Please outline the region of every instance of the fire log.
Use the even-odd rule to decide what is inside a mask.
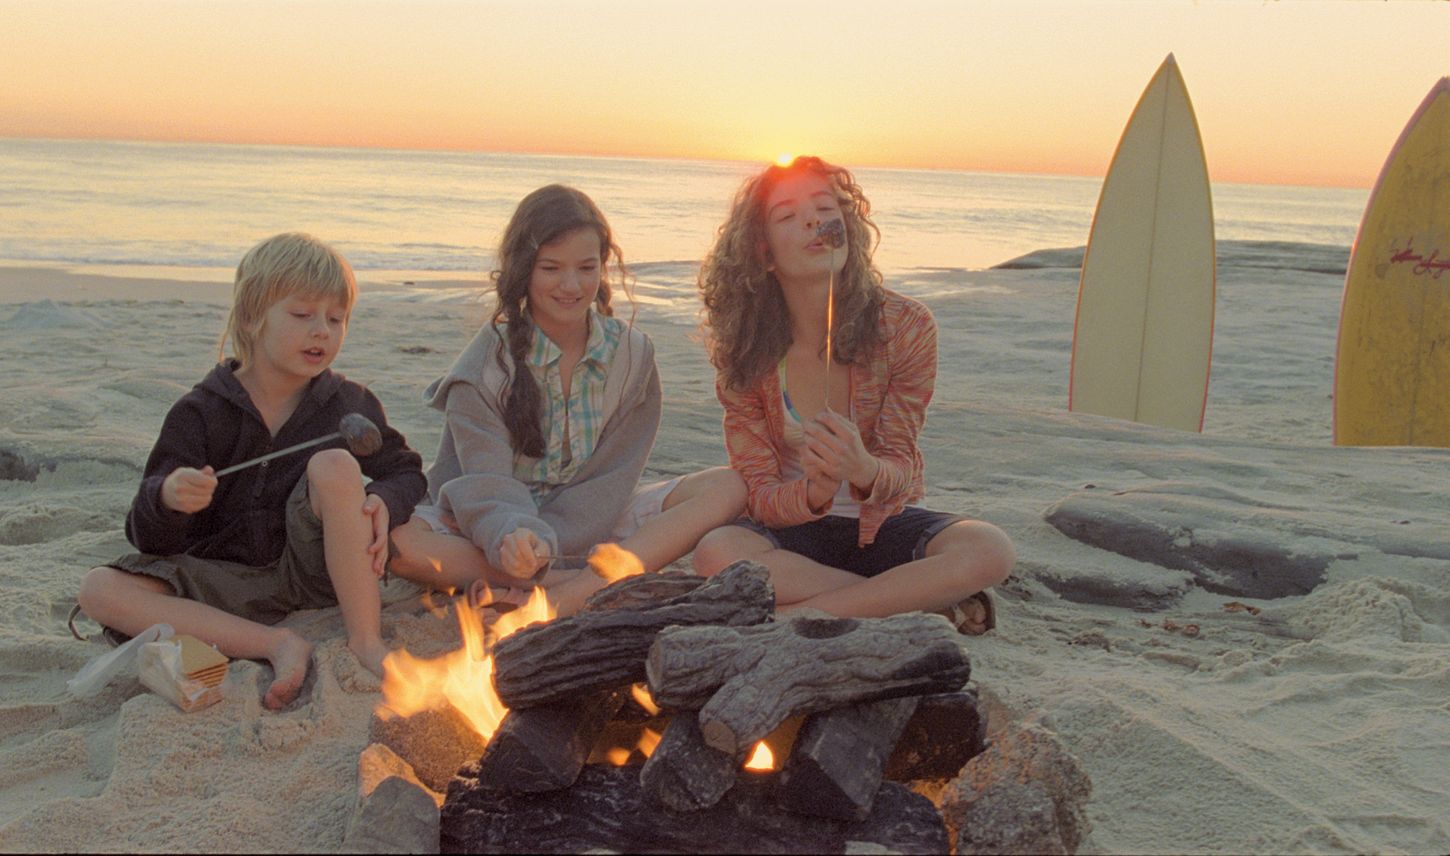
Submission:
[[[693,811],[714,806],[734,784],[743,758],[711,747],[705,743],[694,711],[682,711],[671,718],[659,744],[640,770],[640,784],[646,796],[656,803],[678,811]]]
[[[572,788],[540,794],[519,794],[482,788],[470,779],[467,766],[450,784],[441,814],[440,845],[441,853],[520,852],[553,853],[608,852],[639,853],[816,853],[879,852],[940,854],[950,852],[943,819],[929,800],[896,783],[885,783],[867,820],[849,823],[794,814],[774,806],[775,775],[742,772],[724,799],[710,809],[682,814],[649,804],[642,793],[637,768],[588,765]]]
[[[646,672],[653,700],[662,707],[675,710],[698,709],[701,730],[708,744],[733,756],[762,738],[788,717],[864,701],[962,689],[970,675],[970,662],[955,628],[943,616],[909,613],[880,619],[800,618],[754,627],[676,627],[660,633],[649,653]]]
[[[623,702],[623,695],[617,691],[604,691],[587,696],[580,702],[566,702],[520,710],[510,710],[486,747],[474,774],[481,787],[528,793],[548,791],[571,786],[588,759],[596,739]]]
[[[495,650],[495,686],[498,696],[512,711],[576,698],[580,695],[644,681],[644,659],[658,631],[672,625],[750,625],[766,620],[774,611],[774,593],[765,567],[743,560],[695,587],[652,575],[634,576],[613,584],[609,589],[625,589],[604,596],[608,589],[594,595],[594,606],[569,617],[527,627],[501,640]],[[649,600],[665,586],[677,592],[662,600]],[[634,589],[643,589],[643,596],[635,596]]]
[[[901,782],[930,779],[951,779],[956,777],[970,760],[983,752],[986,746],[987,716],[979,707],[976,689],[966,689],[959,692],[921,696],[915,711],[897,742],[895,750],[885,767],[885,777],[889,780]]]
[[[708,578],[675,571],[652,574],[643,574],[627,578],[628,585],[623,579],[601,589],[588,597],[581,608],[580,612],[619,609],[637,609],[657,605],[676,597],[687,595],[708,582]]]
[[[918,696],[863,703],[820,712],[807,718],[797,738],[795,747],[782,771],[778,799],[780,806],[800,813],[845,820],[860,820],[869,815],[877,792],[882,782],[884,768],[918,703]]]

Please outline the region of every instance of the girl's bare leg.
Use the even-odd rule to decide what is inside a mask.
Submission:
[[[480,578],[491,585],[503,587],[520,585],[520,581],[491,566],[484,552],[465,537],[435,531],[427,522],[415,517],[390,533],[399,554],[389,563],[389,570],[399,576],[434,590],[465,590]]]
[[[158,579],[106,567],[92,568],[82,581],[78,599],[83,610],[93,620],[133,636],[158,623],[169,623],[178,634],[190,635],[214,646],[227,657],[267,660],[273,668],[274,678],[262,701],[270,709],[280,709],[294,701],[306,676],[313,648],[312,644],[292,630],[262,625],[204,604],[174,595],[169,585]]]
[[[783,613],[798,608],[813,608],[838,616],[879,617],[917,610],[934,611],[950,607],[966,597],[1005,580],[1015,561],[1015,550],[1007,536],[996,527],[980,521],[960,521],[947,527],[927,544],[924,557],[868,578],[822,565],[798,554],[774,548],[764,536],[740,527],[725,527],[707,535],[696,552],[698,570],[703,574],[717,573],[732,561],[747,558],[767,566],[776,589],[778,609]]]
[[[737,473],[728,467],[716,467],[688,475],[666,496],[661,513],[649,519],[634,533],[620,542],[620,546],[638,556],[648,573],[666,566],[693,550],[705,534],[738,518],[744,509],[746,497],[745,485]]]
[[[818,563],[797,553],[776,548],[767,538],[751,530],[737,526],[724,526],[707,534],[696,548],[694,560],[697,573],[703,576],[713,576],[735,562],[746,558],[769,568],[777,603],[781,608],[825,593],[860,583],[864,579],[858,575]]]

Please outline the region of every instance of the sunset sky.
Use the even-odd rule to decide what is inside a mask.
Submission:
[[[1102,175],[1142,88],[1168,53],[1174,52],[1193,99],[1214,180],[1365,187],[1371,184],[1400,130],[1433,84],[1450,71],[1450,2],[1185,2],[1049,2],[985,0],[850,2],[732,0],[525,0],[518,2],[207,0],[0,0],[0,136],[144,139],[769,160],[784,152],[816,152],[844,164]]]

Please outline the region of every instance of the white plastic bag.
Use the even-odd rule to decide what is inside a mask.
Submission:
[[[67,687],[73,696],[80,698],[90,697],[98,693],[118,675],[129,668],[135,662],[141,647],[148,643],[171,638],[175,633],[169,624],[161,623],[152,626],[125,643],[92,659],[71,679],[67,681]]]

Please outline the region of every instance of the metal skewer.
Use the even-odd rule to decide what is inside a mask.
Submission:
[[[358,457],[366,457],[378,451],[382,444],[380,432],[370,420],[358,413],[350,413],[340,419],[338,431],[273,452],[226,468],[214,474],[218,478],[257,464],[289,454],[299,450],[340,438],[345,440],[351,452]]]

